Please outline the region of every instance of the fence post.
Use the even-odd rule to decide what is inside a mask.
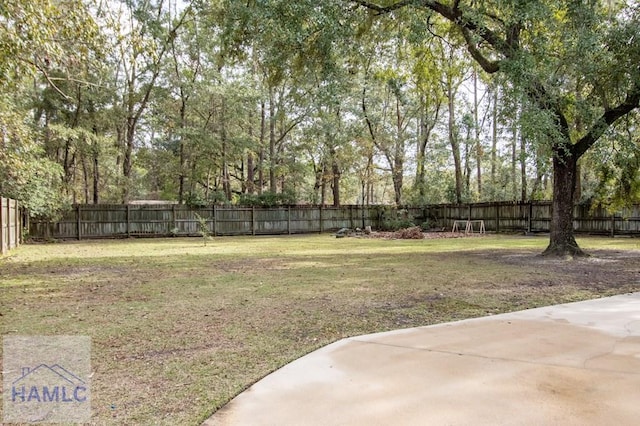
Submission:
[[[612,212],[611,217],[611,237],[614,238],[615,236],[615,212]]]
[[[353,209],[353,205],[349,205],[349,220],[350,218],[349,225],[350,229],[356,228],[354,226]]]
[[[5,221],[6,226],[5,237],[6,241],[5,248],[5,253],[7,253],[10,249],[11,251],[11,222],[10,218],[11,204],[11,199],[5,199],[6,204]]]
[[[445,205],[443,209],[443,217],[444,227],[447,228],[449,227],[448,212],[448,206]]]
[[[500,205],[498,202],[496,205],[496,232],[500,232]]]
[[[533,207],[532,202],[529,202],[528,205],[528,217],[527,232],[530,233],[532,232],[532,221]]]
[[[292,234],[291,223],[291,208],[290,204],[287,208],[287,226],[288,234],[290,235]]]
[[[77,225],[77,238],[79,242],[81,239],[81,205],[79,204],[76,205]]]
[[[171,229],[170,227],[169,231],[169,234],[172,235],[172,230],[177,229],[176,210],[176,206],[174,203],[172,206]],[[177,235],[178,233],[179,232],[174,233]]]
[[[13,200],[14,218],[14,220],[12,226],[14,229],[14,248],[17,248],[20,244],[20,227],[19,222],[20,224],[19,207],[19,203],[17,200]]]
[[[29,235],[30,231],[30,221],[29,217],[28,212],[26,209],[22,208],[21,211],[21,228],[20,240],[21,244],[25,242],[24,241],[25,235]]]
[[[216,207],[214,203],[212,206],[213,225],[213,236],[216,237],[217,235],[217,226]]]
[[[322,233],[323,231],[323,207],[321,204],[319,207],[319,232]]]
[[[251,209],[251,232],[252,236],[255,236],[255,230],[256,226],[255,219],[255,206],[252,206]]]
[[[15,218],[16,240],[16,246],[20,245],[22,242],[22,235],[21,216],[20,212],[19,201],[15,199]]]
[[[130,229],[130,206],[128,203],[126,206],[126,227],[127,237],[130,237],[131,230]]]
[[[4,209],[3,207],[5,198],[1,197],[0,198],[0,255],[4,255],[5,253],[5,233],[4,226]]]

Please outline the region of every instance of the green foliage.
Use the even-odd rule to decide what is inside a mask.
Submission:
[[[98,28],[89,15],[85,3],[80,0],[53,1],[47,0],[4,0],[0,8],[0,81],[0,87],[20,85],[24,77],[37,73],[43,73],[52,67],[65,68],[73,64],[88,61],[98,37]]]
[[[612,212],[640,201],[640,141],[635,133],[638,116],[634,115],[616,127],[615,131],[609,133],[604,142],[583,159],[583,194],[582,201],[589,204],[606,206]]]
[[[438,225],[436,221],[429,219],[427,219],[419,225],[423,232],[426,232],[431,230],[437,227],[437,225]]]
[[[206,200],[200,194],[196,193],[188,193],[185,199],[185,204],[190,207],[193,208],[197,208],[206,207],[208,204]]]
[[[289,192],[281,193],[264,192],[261,194],[243,194],[239,197],[238,204],[244,206],[254,206],[267,207],[287,205],[295,205],[297,201],[294,193]]]
[[[199,192],[192,192],[188,193],[185,199],[185,204],[190,207],[195,208],[200,208],[209,206],[214,205],[221,205],[229,203],[223,191],[212,191],[206,199],[203,194]]]
[[[373,11],[351,1],[196,1],[180,12],[164,1],[105,2],[97,10],[80,0],[6,0],[0,9],[0,192],[19,199],[40,217],[53,217],[71,201],[120,202],[126,197],[185,200],[192,207],[231,203],[260,206],[295,204],[298,200],[330,202],[334,188],[340,202],[434,204],[447,201],[512,200],[521,197],[520,171],[513,166],[524,164],[530,197],[550,198],[551,156],[568,152],[591,131],[600,132],[598,117],[633,95],[639,79],[640,9],[632,2],[552,2],[547,0],[482,2],[446,2],[436,11],[433,2],[375,2],[381,6]],[[617,205],[636,199],[638,191],[637,137],[622,143],[622,130],[610,130],[595,139],[606,148],[584,164],[583,198]],[[498,66],[494,75],[475,70],[480,88],[477,112],[465,90],[458,90],[472,68],[466,47]],[[463,180],[455,175],[450,133],[459,145]],[[524,148],[511,156],[512,133],[524,139]],[[476,165],[481,162],[482,194],[477,189]],[[627,133],[637,132],[637,117],[625,125]],[[445,10],[455,4],[459,9],[452,20]],[[394,10],[385,13],[384,7],[395,3]],[[493,141],[489,128],[498,127]],[[466,38],[459,29],[467,24]],[[497,145],[490,159],[491,142]],[[472,144],[479,139],[477,154]]]
[[[197,213],[193,212],[198,222],[199,232],[203,239],[203,245],[206,246],[207,242],[210,237],[210,232],[208,223],[209,219],[201,216]]]
[[[214,204],[215,205],[222,205],[227,204],[230,202],[227,198],[225,193],[223,191],[219,190],[214,190],[216,191],[211,191],[207,199],[207,204],[210,205]]]
[[[416,226],[414,219],[406,210],[402,209],[399,210],[394,208],[388,207],[380,210],[379,213],[381,220],[381,230],[386,231],[396,231],[409,228]]]
[[[26,208],[33,217],[54,220],[70,205],[64,195],[64,189],[62,183],[62,169],[58,164],[46,158],[42,158],[42,150],[36,142],[38,136],[36,132],[24,122],[17,105],[14,104],[8,96],[2,96],[0,104],[0,138],[3,131],[12,137],[5,137],[0,143],[0,192],[2,196],[16,199]]]
[[[59,165],[53,162],[32,157],[30,158],[23,152],[19,157],[9,154],[5,151],[0,157],[0,192],[4,196],[19,200],[33,218],[56,221],[70,205],[64,194],[62,184],[62,171]]]
[[[397,218],[385,220],[382,224],[382,230],[387,231],[395,231],[410,228],[416,226],[413,220],[407,219],[400,219]]]
[[[89,14],[85,3],[79,0],[56,2],[45,0],[6,0],[0,7],[0,193],[18,199],[29,211],[31,215],[43,219],[55,220],[71,202],[69,181],[72,174],[69,165],[77,150],[89,151],[81,141],[88,141],[87,134],[82,132],[77,108],[74,125],[70,123],[73,109],[73,89],[80,91],[81,81],[86,77],[81,70],[90,67],[94,62],[100,38],[97,26]],[[60,126],[45,129],[44,125],[60,122]],[[65,148],[64,144],[73,145],[73,148]]]

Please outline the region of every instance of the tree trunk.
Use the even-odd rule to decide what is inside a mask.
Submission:
[[[247,152],[247,170],[246,189],[247,193],[251,194],[255,194],[255,182],[254,159],[254,154],[251,152]]]
[[[478,74],[474,65],[473,76],[473,90],[474,108],[473,112],[474,116],[474,133],[476,153],[476,163],[477,185],[478,198],[480,198],[482,194],[482,160],[483,154],[482,145],[480,139],[480,124],[478,114],[479,105],[478,96]]]
[[[130,195],[130,187],[132,179],[131,173],[132,169],[132,159],[135,136],[136,124],[138,123],[132,118],[127,119],[127,124],[125,142],[125,150],[122,164],[124,181],[122,191],[122,203],[126,205],[129,201]]]
[[[577,160],[570,150],[563,150],[563,148],[557,148],[553,160],[554,173],[552,215],[550,226],[550,242],[543,254],[545,256],[587,256],[579,247],[574,237],[573,230],[573,205],[577,167]]]
[[[262,195],[265,183],[264,175],[265,159],[265,152],[264,148],[266,133],[266,104],[262,100],[261,105],[260,135],[259,138],[259,147],[260,147],[258,155],[258,186],[257,191],[259,195]]]
[[[99,204],[99,180],[100,176],[99,169],[99,151],[97,146],[97,142],[93,141],[94,144],[92,148],[93,160],[93,204]]]
[[[512,200],[517,200],[517,192],[518,188],[516,175],[517,163],[517,154],[518,128],[518,123],[517,112],[516,114],[516,119],[513,125],[512,131],[511,152],[511,176]]]
[[[372,204],[373,198],[373,153],[372,151],[368,153],[367,161],[366,176],[365,180],[366,184],[366,197],[365,204],[368,205]]]
[[[270,88],[269,99],[269,191],[274,194],[277,192],[276,167],[277,167],[276,154],[276,136],[275,134],[276,128],[275,101],[272,87]]]
[[[456,127],[455,124],[455,106],[454,99],[455,93],[449,84],[448,91],[448,112],[449,110],[448,125],[449,141],[451,146],[454,163],[455,173],[455,202],[459,204],[462,202],[462,188],[463,184],[462,169],[460,150]]]
[[[527,182],[526,153],[526,142],[524,137],[520,134],[520,157],[521,191],[521,201],[524,202],[527,200],[528,189]]]
[[[186,170],[186,164],[184,132],[186,125],[186,97],[183,92],[182,88],[180,88],[181,97],[180,116],[180,129],[181,129],[179,145],[179,180],[178,203],[183,205],[184,199]]]
[[[497,160],[498,119],[498,89],[494,87],[494,95],[492,109],[492,137],[491,160],[491,184],[495,186],[496,182]]]
[[[340,179],[341,175],[338,163],[335,159],[333,159],[332,168],[332,182],[333,204],[334,207],[340,207]]]
[[[420,198],[420,202],[424,202],[424,198],[426,193],[425,182],[425,166],[426,160],[425,156],[426,152],[426,141],[423,137],[418,144],[416,175],[414,187],[417,187],[419,196]]]
[[[326,164],[324,160],[323,159],[322,166],[322,177],[320,185],[320,205],[324,206],[326,202],[326,178],[325,174],[326,170]]]
[[[470,134],[471,128],[467,128],[467,134],[465,140],[465,149],[464,172],[464,188],[465,198],[469,197],[471,193],[470,180],[471,174],[471,170],[470,153],[471,147]]]
[[[226,126],[226,104],[224,100],[222,102],[220,118],[221,123],[221,133],[222,151],[221,155],[222,165],[222,185],[224,194],[227,201],[231,201],[232,197],[230,177],[228,159],[228,146]]]
[[[403,118],[401,112],[399,99],[396,99],[396,141],[394,149],[392,172],[392,177],[394,188],[395,198],[395,202],[398,207],[402,204],[402,193],[403,185],[404,167],[405,145],[403,130]]]
[[[264,172],[265,154],[264,150],[261,146],[258,157],[259,162],[258,169],[258,183],[257,194],[262,195],[264,187]]]
[[[85,198],[85,204],[89,204],[90,202],[90,194],[89,177],[89,173],[86,155],[82,154],[81,157],[82,161],[83,177],[83,186]]]
[[[427,146],[431,134],[438,120],[440,109],[440,101],[434,99],[434,110],[431,116],[428,115],[428,110],[427,99],[423,94],[420,99],[420,114],[418,124],[418,139],[416,161],[417,159],[416,176],[413,188],[418,188],[418,193],[420,198],[420,202],[424,203],[426,194],[426,184],[425,179],[427,158],[426,160]]]
[[[426,160],[425,156],[428,139],[426,128],[426,109],[424,96],[421,96],[420,103],[421,101],[420,113],[418,121],[418,139],[416,160],[417,164],[416,169],[416,175],[414,187],[418,189],[418,193],[420,198],[420,202],[424,202],[425,192],[425,166]]]
[[[317,163],[313,161],[314,176],[315,182],[314,180],[313,201],[314,204],[318,204],[320,199],[320,193],[323,177],[324,176],[323,163],[321,162]]]

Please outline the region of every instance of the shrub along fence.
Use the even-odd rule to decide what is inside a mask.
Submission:
[[[409,207],[347,205],[338,207],[314,206],[245,207],[227,206],[212,206],[204,208],[191,208],[184,205],[105,205],[77,205],[63,216],[59,222],[51,223],[34,220],[30,222],[30,236],[37,238],[71,239],[155,236],[192,236],[199,235],[200,228],[198,216],[206,220],[211,235],[264,235],[318,233],[340,229],[370,226],[375,229],[410,220],[417,224],[433,229],[451,231],[454,221],[483,221],[486,230],[496,232],[548,232],[551,216],[551,202],[534,202],[518,203],[502,202],[456,205],[452,204]],[[640,235],[640,204],[611,215],[603,208],[591,209],[577,205],[574,212],[574,229],[578,232],[612,235]]]
[[[0,197],[0,255],[4,255],[10,250],[17,247],[21,241],[21,229],[22,231],[20,209],[18,201],[8,198]]]

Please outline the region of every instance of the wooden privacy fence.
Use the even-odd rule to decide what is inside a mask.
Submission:
[[[20,209],[18,201],[8,198],[0,197],[0,254],[2,255],[6,254],[10,250],[17,247],[20,243],[21,239],[21,218]]]
[[[32,220],[30,224],[30,236],[37,238],[75,239],[138,236],[192,236],[199,235],[200,229],[199,217],[205,220],[210,235],[267,235],[309,233],[316,233],[338,229],[344,227],[351,228],[373,226],[378,214],[376,207],[351,206],[333,207],[322,206],[246,207],[213,206],[204,208],[191,208],[183,205],[77,205],[57,223],[50,223]]]
[[[317,206],[250,207],[214,206],[203,208],[191,208],[181,205],[77,205],[58,222],[50,223],[32,220],[30,224],[30,236],[37,238],[75,239],[106,238],[136,236],[199,236],[200,228],[198,216],[205,220],[208,231],[211,235],[270,235],[326,232],[339,229],[371,226],[375,229],[394,219],[407,218],[418,224],[426,223],[434,229],[450,230],[455,221],[468,220],[483,221],[486,230],[496,232],[548,232],[551,215],[551,202],[509,203],[504,202],[457,205],[438,205],[398,208],[387,206],[372,206],[350,205],[337,207]],[[591,209],[577,205],[574,214],[574,229],[578,232],[614,235],[640,235],[640,204],[611,215],[602,208]]]
[[[451,204],[420,207],[411,207],[407,209],[409,216],[418,217],[450,231],[455,220],[483,221],[486,230],[494,232],[549,232],[551,219],[552,205],[551,201],[536,201],[534,202],[501,202],[458,205]],[[640,205],[636,205],[611,214],[603,207],[592,208],[580,205],[574,207],[574,232],[583,233],[613,235],[640,235]]]

